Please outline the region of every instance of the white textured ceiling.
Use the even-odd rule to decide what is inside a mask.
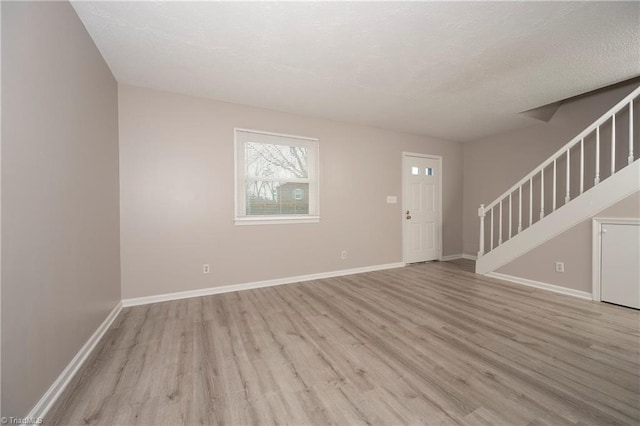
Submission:
[[[508,2],[451,3],[447,2],[276,2],[246,3],[232,2],[76,2],[72,4],[119,82],[295,113],[357,123],[457,141],[467,141],[511,129],[524,127],[536,121],[518,113],[640,75],[640,2]]]

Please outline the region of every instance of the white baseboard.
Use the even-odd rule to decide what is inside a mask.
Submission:
[[[457,254],[442,256],[440,259],[440,261],[447,261],[461,259],[463,258],[463,254],[461,253]]]
[[[485,276],[531,287],[571,296],[583,299],[592,300],[592,294],[587,292],[568,288],[551,284],[528,279],[495,272],[486,273]]]
[[[385,264],[320,273],[276,279],[245,283],[213,287],[201,289],[134,298],[124,299],[122,300],[123,307],[135,306],[168,301],[211,295],[275,286],[341,276],[404,267],[406,264],[402,262]]]
[[[473,260],[473,261],[477,260],[477,256],[461,253],[460,254],[456,254],[452,255],[442,256],[440,260],[443,261],[447,261],[461,259]]]
[[[122,302],[119,302],[82,347],[58,377],[32,409],[26,417],[31,419],[44,418],[49,410],[59,397],[91,353],[118,315],[123,307]]]

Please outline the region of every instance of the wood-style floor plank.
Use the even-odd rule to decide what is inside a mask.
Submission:
[[[640,312],[608,304],[586,301],[474,275],[472,261],[457,261],[414,265],[403,268],[123,309],[90,358],[44,420],[49,425],[249,425],[399,424],[550,425],[640,424]]]

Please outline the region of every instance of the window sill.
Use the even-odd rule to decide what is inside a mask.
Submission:
[[[320,216],[304,216],[300,217],[288,216],[279,216],[267,217],[262,216],[258,217],[235,217],[235,225],[266,225],[289,224],[297,224],[320,223]]]

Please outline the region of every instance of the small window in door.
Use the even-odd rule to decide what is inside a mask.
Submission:
[[[412,166],[411,170],[411,174],[414,175],[419,175],[420,173],[420,168],[415,166]]]
[[[428,176],[433,176],[433,169],[429,167],[430,168],[425,168],[425,175]]]

